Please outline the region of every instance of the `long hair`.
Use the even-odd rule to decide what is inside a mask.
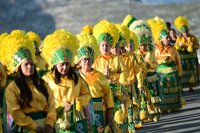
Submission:
[[[26,106],[30,106],[30,104],[29,104],[32,99],[33,98],[32,93],[30,89],[26,83],[25,80],[26,77],[24,75],[21,69],[22,68],[20,68],[14,80],[20,91],[20,95],[19,100],[21,107]],[[42,93],[45,97],[48,102],[48,99],[49,95],[45,86],[44,85],[44,80],[43,80],[37,75],[36,66],[34,72],[34,73],[31,77],[32,80],[34,85],[38,91]]]
[[[78,81],[78,76],[76,72],[75,73],[75,68],[74,68],[70,66],[69,70],[66,75],[67,77],[68,75],[68,79],[73,80],[75,85],[77,85]],[[61,79],[61,75],[58,71],[55,65],[53,68],[55,79],[55,83],[58,84],[59,84]]]

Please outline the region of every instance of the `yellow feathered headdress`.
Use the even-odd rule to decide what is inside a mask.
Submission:
[[[85,25],[82,29],[82,32],[90,34],[93,34],[93,27],[89,25]]]
[[[129,14],[124,18],[124,19],[122,23],[122,25],[126,25],[124,26],[130,27],[130,26],[133,22],[137,20],[135,17]]]
[[[144,44],[148,44],[149,49],[150,51],[153,50],[152,37],[152,33],[150,28],[146,23],[145,21],[141,20],[137,20],[133,22],[129,28],[131,31],[135,33],[138,37],[138,39],[139,45]]]
[[[3,40],[8,34],[9,33],[2,33],[0,36],[0,44],[2,39]]]
[[[77,38],[72,34],[71,33],[66,31],[62,29],[58,30],[57,30],[53,33],[46,36],[43,42],[43,44],[41,50],[41,55],[46,62],[48,63],[49,67],[49,69],[54,68],[52,67],[58,63],[63,62],[65,61],[70,62],[72,66],[74,62],[74,57],[76,50],[77,52],[78,47],[78,43],[79,43]]]
[[[34,44],[36,43],[37,47],[39,48],[41,44],[41,39],[37,33],[30,31],[26,34],[30,39],[31,40],[35,43]]]
[[[21,64],[25,58],[32,58],[35,64],[36,61],[34,45],[32,41],[26,36],[24,31],[20,30],[13,30],[11,33],[4,37],[5,38],[1,40],[0,49],[1,49],[0,56],[0,60],[2,63],[2,64],[6,66],[9,73],[12,73],[16,71]]]
[[[176,18],[174,22],[175,26],[179,31],[183,32],[189,30],[189,27],[188,22],[186,17],[180,16]]]
[[[147,22],[148,24],[151,28],[151,30],[153,34],[153,38],[155,42],[159,42],[160,40],[166,36],[167,36],[167,32],[168,30],[164,20],[156,16],[157,17],[152,18],[154,19],[149,19]]]
[[[94,26],[93,30],[93,34],[97,40],[98,44],[99,44],[103,41],[107,41],[112,45],[110,46],[114,47],[119,38],[119,32],[117,28],[116,28],[114,24],[111,23],[106,20],[103,20],[101,21]]]
[[[130,31],[130,37],[133,42],[134,46],[134,51],[137,51],[138,50],[139,42],[139,38],[138,37],[135,33]],[[130,43],[131,43],[131,42],[130,41]]]
[[[115,25],[119,31],[120,37],[119,36],[119,41],[120,47],[122,44],[127,45],[130,41],[130,31],[127,26],[122,25],[118,24],[115,24]]]
[[[99,53],[99,48],[97,44],[97,41],[93,35],[86,33],[82,32],[82,33],[77,34],[77,38],[79,41],[78,55],[76,55],[75,63],[76,61],[76,63],[82,59],[80,58],[87,57],[91,57],[95,59],[99,54],[100,52]]]

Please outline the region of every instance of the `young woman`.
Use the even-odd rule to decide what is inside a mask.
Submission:
[[[109,22],[105,20],[103,20],[96,24],[93,29],[93,33],[99,45],[99,48],[101,55],[97,57],[93,65],[93,68],[102,73],[106,76],[110,83],[110,86],[113,94],[115,105],[115,120],[119,122],[119,126],[122,130],[122,132],[128,129],[127,117],[128,115],[128,108],[130,101],[130,97],[129,99],[127,84],[128,86],[127,76],[128,76],[127,72],[127,68],[122,60],[123,59],[119,56],[112,55],[110,51],[111,47],[115,47],[116,42],[119,40],[119,32],[115,26]]]
[[[177,51],[174,47],[170,45],[170,39],[166,30],[160,30],[159,36],[160,40],[161,41],[157,44],[157,48],[155,52],[155,55],[157,59],[158,65],[158,67],[156,71],[158,75],[159,79],[159,95],[161,99],[160,107],[162,112],[169,112],[177,110],[181,108],[181,88],[180,79],[182,76],[182,69],[179,55]]]
[[[83,107],[87,106],[89,101],[91,97],[88,89],[86,84],[81,77],[77,74],[71,64],[74,62],[74,54],[78,47],[78,41],[75,36],[70,33],[63,30],[58,30],[53,33],[45,37],[41,51],[41,55],[48,64],[52,71],[48,72],[43,78],[48,83],[50,87],[53,92],[55,103],[56,101],[57,117],[57,132],[83,132],[88,133],[87,125],[85,116],[83,112]]]
[[[180,16],[175,19],[175,25],[178,31],[179,30],[181,33],[180,37],[179,35],[178,37],[175,44],[175,47],[178,51],[181,59],[182,69],[183,69],[182,84],[183,87],[189,87],[189,91],[194,91],[193,87],[195,87],[199,85],[199,81],[198,70],[199,67],[197,55],[197,50],[199,47],[199,43],[197,38],[193,35],[189,33],[189,26],[186,18],[181,16]]]
[[[112,93],[110,88],[109,83],[105,76],[103,74],[92,68],[92,65],[99,52],[98,51],[98,47],[96,39],[91,35],[82,33],[77,35],[77,39],[78,38],[80,42],[79,44],[80,44],[78,52],[78,60],[80,67],[81,67],[79,71],[81,76],[87,83],[88,84],[94,107],[94,112],[95,116],[94,121],[95,119],[95,125],[93,129],[93,133],[99,132],[103,132],[107,130],[105,125],[110,125],[110,128],[114,133],[121,132],[115,124],[113,115],[114,111],[114,103]]]
[[[5,95],[6,99],[7,107],[8,112],[12,115],[13,121],[11,129],[11,133],[16,133],[21,132],[19,133],[32,132],[43,133],[47,132],[52,133],[54,132],[53,128],[56,118],[55,103],[53,97],[52,92],[45,82],[37,76],[37,72],[34,65],[35,57],[35,53],[33,42],[29,40],[22,30],[19,34],[11,34],[5,37],[1,43],[0,47],[2,51],[0,55],[0,59],[7,68],[10,73],[16,72],[16,76],[13,81],[10,82],[6,89]],[[4,52],[9,53],[5,56]],[[8,48],[12,47],[12,49]]]

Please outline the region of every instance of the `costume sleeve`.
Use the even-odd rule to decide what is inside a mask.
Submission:
[[[151,69],[156,69],[158,65],[157,61],[156,61],[154,52],[148,52],[146,58],[145,56],[145,60],[148,64],[149,63]]]
[[[180,37],[177,37],[176,41],[174,45],[174,46],[177,50],[181,50],[181,47],[179,46],[181,39]]]
[[[25,115],[22,111],[20,105],[18,101],[19,93],[19,91],[15,83],[14,82],[13,80],[11,83],[10,81],[10,83],[6,89],[5,97],[6,97],[7,108],[9,113],[10,113],[14,120],[17,125],[21,126],[25,126],[33,130],[35,130],[38,126],[32,119],[32,118]]]
[[[174,48],[175,59],[178,66],[179,77],[180,76],[182,76],[183,70],[182,72],[182,67],[180,57],[177,50]]]
[[[80,82],[80,88],[81,86],[80,91],[80,93],[78,99],[80,102],[82,107],[83,105],[83,107],[87,106],[91,97],[91,95],[90,95],[88,87],[86,83],[83,79],[79,77],[79,81],[77,82]]]
[[[53,127],[55,122],[56,122],[56,112],[55,105],[56,107],[55,103],[52,90],[50,88],[47,84],[45,85],[49,95],[48,100],[48,106],[49,104],[47,112],[46,124],[47,124]]]
[[[109,83],[105,76],[102,74],[100,78],[100,82],[102,82],[100,84],[102,88],[102,91],[104,95],[103,97],[106,104],[106,108],[110,108],[114,107],[114,103],[112,93],[110,88]]]
[[[121,73],[120,74],[119,79],[119,83],[123,85],[128,85],[128,69],[126,65],[124,64],[123,59],[122,57],[119,57],[119,68]]]

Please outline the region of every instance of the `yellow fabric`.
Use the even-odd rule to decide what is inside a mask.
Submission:
[[[164,47],[164,46],[161,48],[157,48],[155,51],[155,56],[157,60],[158,64],[162,64],[164,60],[165,57],[167,56],[171,57],[169,58],[169,62],[175,62],[177,64],[178,68],[179,76],[183,75],[182,74],[182,68],[179,54],[178,53],[178,52],[175,47],[167,46]]]
[[[187,41],[183,36],[179,36],[176,41],[175,45],[176,49],[181,50],[188,50],[188,47],[191,46],[192,46],[192,49],[195,50],[199,48],[199,44],[198,40],[194,35],[190,34],[189,33],[189,38],[188,36]],[[181,47],[178,45],[183,44],[183,47]]]
[[[52,125],[52,128],[56,120],[56,116],[55,103],[53,97],[52,92],[49,87],[45,84],[45,86],[47,89],[49,96],[47,102],[45,96],[40,92],[37,90],[32,81],[29,82],[28,85],[32,93],[32,101],[30,101],[30,105],[32,106],[25,106],[22,108],[21,108],[18,100],[20,95],[20,91],[15,82],[13,81],[11,81],[6,89],[5,95],[6,99],[7,107],[8,112],[10,113],[14,120],[16,124],[20,126],[24,126],[33,130],[35,130],[39,125],[35,124],[37,123],[29,117],[25,116],[25,113],[28,113],[42,111],[47,111],[46,124]]]
[[[124,64],[126,64],[128,72],[129,72],[128,75],[128,81],[129,85],[130,85],[136,82],[136,76],[139,72],[140,69],[138,69],[139,67],[139,65],[136,60],[134,56],[135,56],[134,53],[126,53],[122,55],[123,60]]]
[[[63,78],[61,78],[61,83],[57,84],[56,85],[55,80],[53,72],[48,72],[47,74],[43,76],[43,79],[48,83],[50,87],[53,92],[54,98],[56,104],[56,108],[60,106],[64,106],[65,102],[67,102],[71,104],[72,105],[74,103],[75,99],[79,100],[81,105],[83,106],[87,106],[89,101],[91,97],[89,91],[87,87],[87,85],[79,75],[78,78],[78,82],[76,86],[75,85],[73,80],[69,80],[67,77]]]
[[[112,55],[108,58],[106,58],[101,55],[102,56],[98,56],[93,65],[93,69],[94,68],[98,71],[104,74],[105,76],[105,69],[107,65],[111,71],[111,77],[110,75],[109,79],[112,83],[116,83],[119,82],[120,73],[121,74],[127,75],[127,68],[122,60],[123,59],[119,56],[116,56]],[[128,83],[126,82],[120,84],[125,85]]]
[[[106,108],[110,108],[114,107],[114,105],[112,93],[110,88],[109,83],[105,76],[101,73],[93,69],[93,71],[88,74],[90,75],[85,76],[81,73],[82,78],[86,81],[89,87],[90,93],[93,99],[94,98],[98,98],[102,97],[104,100],[106,107]]]
[[[157,61],[155,57],[155,53],[152,51],[153,52],[148,51],[145,56],[144,58],[145,62],[149,64],[150,66],[151,67],[147,68],[147,72],[155,72],[157,67],[158,67],[158,65]]]
[[[137,86],[139,88],[143,88],[144,86],[144,79],[146,78],[147,70],[146,63],[145,65],[144,59],[140,54],[138,50],[136,53],[136,57],[138,61],[139,67],[139,71],[136,76],[137,78],[138,83]]]
[[[7,76],[5,71],[4,70],[4,69],[1,63],[0,64],[0,90],[1,88],[1,87],[5,86],[7,80]]]
[[[41,71],[42,70],[46,71],[47,69],[47,64],[40,56],[36,56],[37,64],[36,62],[36,67],[37,71]]]

